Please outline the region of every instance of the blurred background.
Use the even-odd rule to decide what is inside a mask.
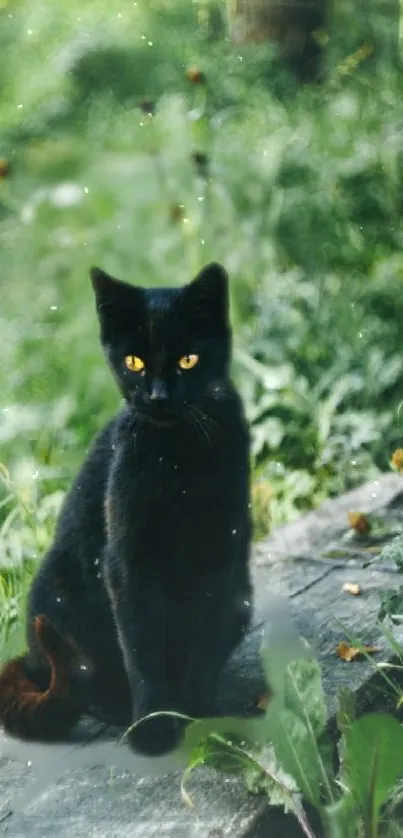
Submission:
[[[75,0],[54,4],[38,0],[0,0],[0,464],[0,628],[3,640],[18,623],[28,581],[50,539],[63,495],[80,465],[95,433],[119,406],[119,396],[102,356],[88,270],[94,263],[124,280],[147,285],[182,284],[210,259],[221,260],[230,272],[235,345],[233,376],[245,400],[253,441],[253,503],[256,538],[322,501],[388,469],[392,452],[403,440],[400,406],[403,392],[403,95],[400,61],[400,0],[263,0],[125,0]]]

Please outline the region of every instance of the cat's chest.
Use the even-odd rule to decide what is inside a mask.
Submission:
[[[109,484],[109,491],[113,496],[129,500],[132,509],[138,509],[144,505],[163,502],[167,507],[181,509],[187,507],[194,502],[199,502],[203,496],[209,496],[217,484],[223,478],[222,470],[217,469],[217,461],[194,456],[194,452],[167,449],[157,446],[152,450],[145,450],[133,446],[130,451],[123,449],[119,451],[111,468]]]

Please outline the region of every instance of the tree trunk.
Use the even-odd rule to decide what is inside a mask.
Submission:
[[[300,81],[314,81],[320,78],[322,70],[322,48],[320,44],[320,30],[327,29],[327,16],[329,0],[228,0],[228,12],[231,39],[236,43],[244,43],[269,41],[277,44],[282,58]]]
[[[344,60],[364,47],[363,54],[370,57],[369,66],[376,67],[380,64],[399,64],[399,52],[400,0],[227,0],[230,34],[233,42],[243,44],[265,41],[277,44],[283,60],[301,82],[320,80],[323,73],[323,45],[328,35],[332,65]]]

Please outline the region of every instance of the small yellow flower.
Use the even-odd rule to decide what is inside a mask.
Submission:
[[[403,472],[403,448],[399,448],[394,451],[394,452],[391,459],[391,466],[400,472]]]

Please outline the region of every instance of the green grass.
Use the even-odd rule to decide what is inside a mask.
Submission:
[[[386,60],[374,72],[364,64],[345,74],[339,61],[360,44],[350,27],[348,41],[331,40],[329,78],[321,88],[297,90],[266,46],[239,50],[229,44],[219,7],[181,2],[119,3],[72,1],[66,6],[35,0],[1,1],[0,156],[10,163],[10,175],[0,179],[1,343],[0,460],[8,470],[0,511],[0,628],[4,637],[19,621],[21,606],[35,564],[49,542],[60,502],[94,435],[119,404],[119,398],[100,351],[88,268],[95,263],[124,279],[148,285],[183,283],[210,259],[222,260],[229,270],[236,349],[233,374],[244,396],[253,432],[255,535],[388,468],[390,453],[402,440],[398,408],[402,394],[403,240],[403,91],[400,76]],[[207,86],[190,84],[184,70],[194,63],[206,74]],[[145,97],[155,103],[155,116],[148,115],[138,104]],[[194,152],[208,155],[207,173],[195,164]]]

